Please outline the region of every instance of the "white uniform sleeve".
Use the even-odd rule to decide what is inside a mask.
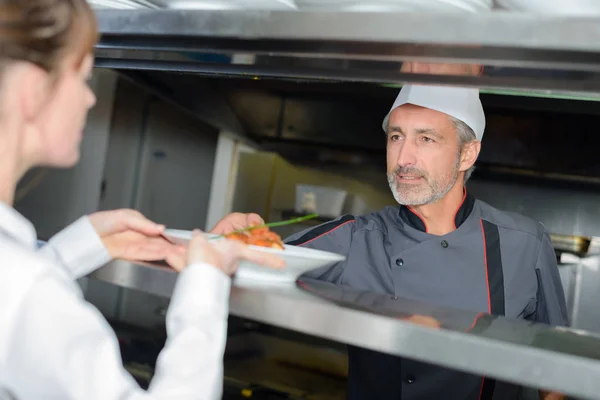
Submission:
[[[219,399],[222,393],[223,375],[222,364],[226,333],[230,279],[214,267],[204,264],[195,264],[187,268],[180,274],[166,318],[168,339],[158,359],[155,376],[148,391],[142,390],[123,367],[116,337],[110,326],[98,311],[82,299],[73,282],[57,278],[56,274],[46,274],[32,285],[29,293],[14,314],[13,329],[8,344],[7,363],[9,390],[18,399],[120,400],[167,399],[172,400],[195,399]]]
[[[101,240],[87,217],[82,217],[54,236],[37,252],[56,263],[60,264],[74,279],[78,279],[87,275],[96,269],[109,262],[111,258]]]

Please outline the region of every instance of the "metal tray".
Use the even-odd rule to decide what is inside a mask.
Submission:
[[[592,240],[591,238],[580,236],[569,235],[551,234],[550,237],[555,250],[559,252],[563,252],[572,253],[579,255],[584,255],[588,254]]]

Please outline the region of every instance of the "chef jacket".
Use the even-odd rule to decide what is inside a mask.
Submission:
[[[363,290],[437,304],[452,308],[556,325],[568,325],[566,304],[555,255],[549,236],[541,224],[518,214],[500,211],[470,196],[465,190],[463,200],[455,214],[455,230],[443,236],[431,235],[424,220],[408,206],[387,207],[377,212],[361,216],[346,215],[338,219],[294,235],[286,240],[287,244],[307,247],[346,255],[346,260],[330,267],[310,271],[303,278],[318,279]],[[348,399],[447,399],[466,400],[515,398],[517,387],[481,377],[354,347],[349,345]]]
[[[110,326],[97,309],[85,301],[75,280],[109,261],[110,257],[86,216],[54,237],[40,250],[36,252],[36,233],[31,223],[12,208],[0,202],[0,399],[88,400],[197,399],[221,399],[223,371],[222,360],[225,342],[230,279],[214,267],[199,263],[188,266],[179,276],[166,318],[168,340],[158,359],[154,377],[148,390],[142,390],[123,366],[117,339]]]

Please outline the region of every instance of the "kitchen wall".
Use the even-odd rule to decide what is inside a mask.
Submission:
[[[560,234],[590,236],[600,236],[600,191],[593,191],[580,188],[576,185],[569,187],[551,187],[542,184],[501,182],[486,180],[471,180],[467,186],[470,192],[476,197],[500,209],[512,211],[528,216],[543,223],[546,229],[551,233]]]
[[[349,193],[360,198],[360,205],[353,210],[347,208],[341,213],[354,212],[360,214],[377,210],[391,204],[396,204],[389,189],[378,186],[353,178],[351,172],[346,175],[330,173],[322,169],[299,167],[291,164],[277,154],[264,152],[242,154],[239,159],[232,207],[234,211],[259,213],[268,221],[283,220],[283,213],[294,209],[297,184],[305,184],[337,188],[345,190]],[[304,223],[287,227],[281,227],[274,230],[284,237],[307,227]],[[373,179],[385,179],[385,176],[378,176]]]
[[[208,209],[218,133],[216,129],[173,106],[151,95],[126,80],[121,80],[117,91],[114,116],[106,156],[106,167],[104,171],[104,188],[100,205],[101,209],[112,209],[124,207],[136,208],[150,218],[173,228],[183,229],[204,228]]]
[[[258,146],[240,135],[230,131],[220,131],[218,139],[215,157],[208,209],[206,220],[206,230],[208,231],[217,224],[220,219],[233,211],[233,194],[237,178],[237,169],[240,155],[244,153],[252,153],[257,151]]]

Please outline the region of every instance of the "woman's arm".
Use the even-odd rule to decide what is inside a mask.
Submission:
[[[62,278],[46,265],[48,273],[43,274],[31,284],[30,289],[20,302],[6,331],[11,333],[6,347],[7,353],[3,363],[7,367],[2,379],[16,398],[67,398],[75,400],[212,399],[219,399],[222,391],[222,359],[225,345],[230,278],[209,264],[196,263],[188,267],[180,274],[166,318],[168,340],[158,359],[154,378],[148,391],[143,391],[123,367],[116,336],[106,321],[96,309],[82,299],[74,282]]]

